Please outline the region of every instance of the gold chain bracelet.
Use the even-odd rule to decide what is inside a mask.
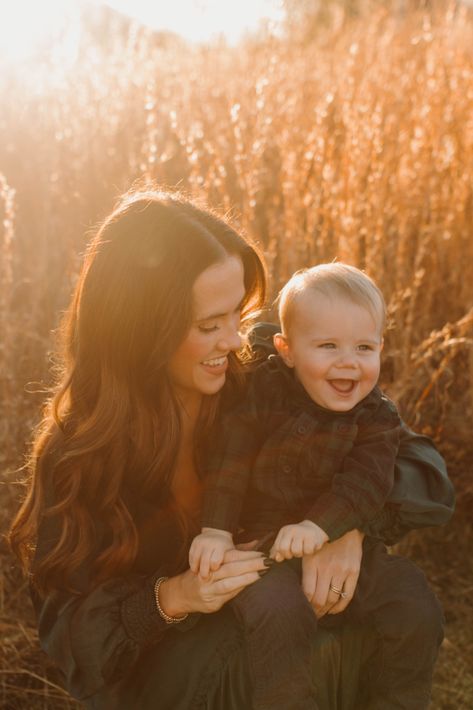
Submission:
[[[159,590],[162,583],[168,580],[168,577],[161,577],[156,580],[154,587],[154,591],[156,606],[159,613],[166,623],[173,624],[178,623],[184,621],[188,617],[187,613],[182,616],[178,617],[174,617],[167,615],[162,608],[159,599]]]

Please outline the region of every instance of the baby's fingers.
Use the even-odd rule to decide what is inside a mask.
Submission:
[[[314,540],[309,536],[308,536],[304,539],[303,544],[303,555],[310,555],[315,553],[321,546],[316,544]]]
[[[224,555],[224,550],[215,548],[212,552],[210,556],[209,565],[211,571],[215,571],[219,569],[223,561]]]
[[[189,552],[189,564],[190,568],[195,575],[199,572],[201,560],[201,550],[200,545],[196,544],[194,540],[191,546]]]
[[[211,552],[205,549],[202,553],[200,561],[199,576],[204,580],[209,578],[210,572],[210,558]]]
[[[282,531],[280,530],[271,548],[269,553],[269,557],[277,561],[277,562],[282,561],[283,558],[280,552],[280,548],[281,536]]]
[[[294,534],[291,541],[290,546],[290,551],[293,557],[297,557],[299,558],[303,556],[304,550],[304,537],[298,534]]]
[[[291,551],[291,547],[293,536],[290,526],[284,526],[279,532],[269,555],[278,562],[284,559],[291,559],[293,556]]]

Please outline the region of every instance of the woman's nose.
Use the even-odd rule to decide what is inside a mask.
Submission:
[[[225,333],[222,333],[222,337],[219,341],[219,348],[223,351],[235,351],[241,348],[242,340],[239,332],[236,327],[231,326],[227,329]]]

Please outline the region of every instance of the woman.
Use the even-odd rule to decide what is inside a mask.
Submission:
[[[206,459],[221,409],[244,395],[244,368],[234,352],[240,349],[239,323],[260,308],[264,300],[265,272],[257,251],[222,220],[178,197],[153,192],[126,195],[99,230],[88,251],[65,324],[64,372],[36,439],[31,465],[32,474],[27,497],[11,529],[11,544],[30,573],[42,647],[63,669],[67,689],[90,708],[153,708],[178,709],[239,710],[250,707],[250,690],[242,635],[227,602],[267,571],[263,554],[251,549],[229,552],[220,570],[205,581],[191,573],[186,563],[188,545],[199,526],[199,511]],[[420,489],[388,506],[369,532],[389,538],[417,523],[417,514],[429,525],[448,517],[452,502],[449,484],[430,444],[407,436],[403,463]],[[304,589],[319,616],[344,610],[353,593],[359,569],[362,533],[354,531],[305,562]],[[344,600],[328,589],[334,568],[350,594]],[[434,502],[421,488],[433,482],[441,489]],[[335,688],[338,674],[331,650],[326,657]],[[325,703],[320,687],[319,706]]]

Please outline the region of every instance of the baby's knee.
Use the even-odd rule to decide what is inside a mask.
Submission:
[[[278,629],[279,633],[290,636],[311,633],[315,630],[317,621],[312,608],[303,593],[298,580],[279,579],[270,572],[261,580],[245,590],[234,599],[234,604],[245,622],[245,626],[254,630],[267,628]]]

